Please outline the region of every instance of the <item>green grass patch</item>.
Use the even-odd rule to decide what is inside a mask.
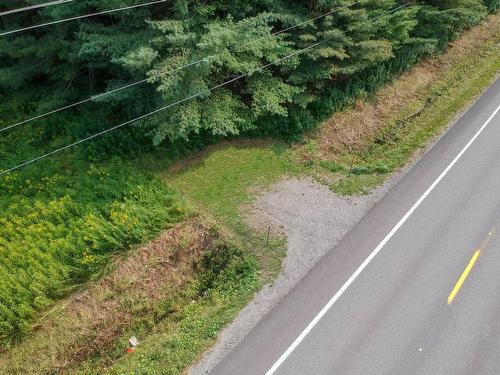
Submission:
[[[345,196],[355,195],[359,195],[368,194],[373,187],[379,185],[384,181],[385,177],[382,175],[352,175],[344,178],[340,178],[339,180],[331,184],[330,183],[330,188],[338,194]]]
[[[287,158],[287,151],[285,146],[277,144],[263,147],[242,147],[230,146],[216,150],[193,166],[177,173],[166,176],[166,181],[188,197],[196,206],[208,212],[222,221],[227,226],[234,230],[241,230],[243,226],[241,207],[252,201],[256,189],[265,188],[278,180],[285,174],[290,172],[292,167]]]
[[[284,239],[272,237],[267,245],[266,231],[257,231],[249,227],[245,220],[246,210],[259,191],[264,189],[288,174],[296,173],[299,169],[289,160],[290,150],[281,144],[275,143],[263,147],[251,146],[228,146],[215,150],[190,167],[173,174],[165,175],[166,182],[180,191],[194,205],[195,209],[205,213],[213,218],[231,233],[240,246],[258,257],[263,267],[263,272],[269,276],[277,274],[281,268],[281,264],[284,254]]]

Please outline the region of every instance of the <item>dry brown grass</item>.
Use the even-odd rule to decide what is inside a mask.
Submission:
[[[196,219],[192,219],[164,232],[154,240],[136,250],[127,258],[116,259],[114,270],[99,281],[92,284],[83,292],[77,294],[59,303],[51,313],[39,323],[34,332],[18,346],[0,356],[0,372],[12,374],[47,373],[66,373],[68,369],[96,354],[104,354],[114,345],[125,329],[131,325],[137,317],[149,313],[158,302],[182,287],[192,277],[197,263],[206,249],[210,248],[213,238],[209,230]]]
[[[359,100],[354,107],[336,114],[320,126],[319,130],[312,136],[318,140],[321,157],[326,158],[332,158],[336,153],[345,151],[352,152],[360,151],[368,144],[372,143],[374,138],[383,127],[396,118],[410,115],[419,109],[427,99],[426,95],[430,86],[437,80],[446,74],[449,69],[462,59],[473,54],[479,53],[486,43],[492,39],[492,34],[500,34],[500,14],[492,15],[478,26],[469,31],[461,38],[450,44],[446,53],[423,61],[412,69],[404,73],[391,83],[379,90],[373,100]]]

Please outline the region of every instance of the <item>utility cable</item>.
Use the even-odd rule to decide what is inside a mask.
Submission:
[[[137,122],[160,112],[201,96],[208,94],[217,89],[220,88],[247,76],[254,74],[289,58],[300,54],[336,38],[333,36],[311,45],[286,56],[257,68],[250,72],[240,75],[229,80],[197,93],[175,102],[162,107],[133,119],[107,129],[64,146],[42,155],[19,164],[4,171],[0,172],[0,176],[2,176],[26,166],[73,147],[96,138],[110,132]],[[366,20],[372,22],[378,19],[395,12],[411,4],[412,3],[405,3],[383,14],[368,20]],[[357,27],[364,22],[356,25]],[[351,30],[356,27],[352,27]]]
[[[0,12],[0,17],[21,12],[33,10],[44,8],[55,5],[58,5],[74,1],[75,0],[54,0],[56,1],[51,1],[46,3],[28,6],[20,8],[4,11]]]
[[[193,61],[181,66],[154,76],[150,77],[127,84],[105,92],[100,94],[94,95],[85,99],[61,107],[10,125],[0,129],[0,133],[7,130],[12,129],[31,122],[60,112],[95,100],[115,93],[147,82],[182,70],[195,65],[207,61],[219,54],[213,54],[204,57],[198,60]],[[277,31],[265,36],[258,38],[228,49],[230,52],[240,48],[257,43],[270,37],[276,36],[304,25],[311,23],[358,4],[363,0],[359,0],[348,5],[340,7],[328,12],[289,27]]]
[[[49,22],[35,25],[18,29],[7,31],[0,33],[0,36],[5,36],[14,34],[29,30],[40,28],[71,21],[86,18],[103,15],[136,8],[143,7],[160,3],[166,2],[168,0],[157,0],[152,2],[138,4],[99,12],[91,13],[84,15],[77,16],[59,20]]]

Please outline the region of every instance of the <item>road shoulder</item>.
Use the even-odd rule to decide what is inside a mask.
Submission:
[[[261,194],[254,205],[254,211],[260,212],[260,221],[278,231],[281,227],[288,237],[288,253],[283,265],[283,271],[275,282],[266,286],[240,313],[233,323],[222,332],[217,343],[191,371],[192,374],[204,374],[214,368],[273,308],[311,269],[322,258],[384,197],[459,120],[491,83],[499,61],[493,57],[498,50],[498,15],[483,24],[456,42],[444,56],[422,62],[387,86],[373,98],[357,102],[354,108],[334,116],[301,146],[297,147],[294,155],[311,170],[307,177],[286,177]],[[405,132],[400,134],[378,150],[379,154],[369,155],[369,163],[378,156],[383,158],[387,148],[394,147],[394,142],[413,142],[412,147],[387,170],[382,173],[352,173],[355,167],[363,168],[363,151],[373,143],[376,135],[386,134],[403,120],[393,114],[400,109],[403,114]],[[378,124],[371,133],[363,134],[365,141],[353,147],[333,147],[333,154],[329,128],[348,118],[351,122],[368,113],[375,114],[371,119]],[[480,55],[486,56],[490,65],[482,64],[483,69],[467,75],[467,70],[480,63],[482,59],[462,60],[463,56],[478,48],[477,41],[489,38]],[[394,89],[409,88],[415,79],[425,83],[414,87],[415,92],[409,92],[407,106],[393,106]],[[463,90],[443,114],[441,100],[447,98],[460,80]],[[338,181],[356,186],[355,193],[366,193],[352,195],[352,191],[344,189]],[[439,100],[433,100],[432,105],[425,105],[435,93],[437,88],[442,88]],[[487,36],[492,23],[496,29],[496,37]],[[447,64],[438,72],[431,66]],[[368,176],[373,178],[366,183],[360,182]],[[355,163],[348,164],[355,154]],[[342,169],[336,168],[343,163]]]

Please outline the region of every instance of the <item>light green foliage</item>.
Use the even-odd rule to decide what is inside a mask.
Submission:
[[[102,166],[90,165],[72,171],[66,170],[47,175],[39,179],[35,176],[28,179],[26,174],[12,174],[0,178],[0,213],[0,229],[0,345],[3,346],[28,332],[38,312],[50,306],[54,300],[66,294],[75,284],[84,282],[101,270],[115,251],[149,238],[170,223],[174,223],[184,217],[186,212],[181,199],[155,178],[145,175],[117,159]]]
[[[251,78],[248,86],[248,90],[251,94],[253,99],[252,103],[253,115],[257,117],[263,114],[272,114],[282,116],[287,116],[288,112],[285,104],[292,102],[294,96],[300,93],[300,89],[291,85],[285,83],[278,78],[273,77],[269,77],[265,74],[260,76],[260,74]]]
[[[239,134],[240,125],[246,124],[246,120],[241,114],[243,107],[240,101],[228,90],[222,89],[211,96],[206,102],[207,108],[202,114],[203,129],[210,129],[214,135],[222,136],[235,135]]]
[[[121,64],[128,69],[133,70],[142,71],[150,67],[153,62],[158,56],[158,52],[149,47],[141,46],[134,50],[133,50],[126,55],[116,60],[117,63]]]

